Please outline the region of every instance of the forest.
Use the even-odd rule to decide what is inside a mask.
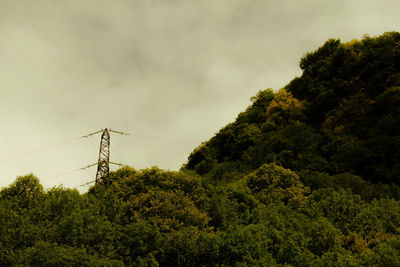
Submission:
[[[60,186],[45,190],[37,177],[32,174],[17,177],[14,183],[0,190],[0,266],[272,266],[400,266],[400,32],[389,32],[377,37],[364,36],[362,39],[344,43],[337,39],[330,39],[315,51],[306,53],[300,60],[301,75],[279,90],[266,89],[251,98],[251,105],[210,139],[194,149],[179,171],[166,171],[155,167],[139,170],[124,166],[84,193]]]

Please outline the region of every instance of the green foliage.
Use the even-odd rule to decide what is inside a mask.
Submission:
[[[89,193],[81,195],[78,191],[57,187],[45,191],[39,190],[34,194],[11,194],[20,183],[15,183],[1,190],[0,211],[0,257],[4,266],[252,266],[356,266],[372,264],[379,266],[396,266],[399,259],[400,206],[397,200],[386,198],[365,201],[359,195],[334,185],[339,181],[357,179],[349,174],[333,177],[328,185],[316,188],[310,193],[308,187],[304,186],[296,173],[275,164],[266,164],[235,182],[223,185],[202,184],[201,177],[191,172],[177,172],[165,171],[155,168],[138,171],[126,168],[110,174],[110,181],[91,189]],[[29,210],[24,208],[32,196],[39,196]],[[31,188],[41,188],[40,184],[28,180]],[[363,187],[363,183],[354,187],[354,191]]]
[[[162,254],[162,237],[157,227],[152,226],[148,225],[145,221],[140,221],[140,222],[129,224],[121,228],[120,234],[121,236],[118,247],[117,246],[118,253],[123,259],[125,264],[129,266],[158,266],[156,256]]]
[[[17,205],[14,207],[20,210],[25,210],[36,206],[43,195],[44,191],[42,186],[39,181],[33,174],[29,174],[29,175],[18,177],[13,184],[6,188],[2,190],[0,195],[0,199],[4,199],[13,200],[12,203]]]
[[[71,266],[85,266],[89,267],[94,266],[107,266],[111,267],[124,266],[121,261],[104,259],[100,259],[97,257],[86,253],[85,249],[77,249],[72,247],[60,246],[41,241],[39,241],[32,247],[26,249],[20,252],[20,257],[16,266],[66,266],[64,267]]]
[[[273,123],[279,125],[290,123],[290,122],[303,119],[303,112],[304,107],[298,99],[294,98],[292,94],[284,89],[281,89],[274,97],[274,98],[268,106],[266,110],[267,120],[270,120],[270,123]]]
[[[242,183],[236,183],[226,186],[216,186],[218,187],[209,186],[208,190],[209,198],[209,207],[207,212],[211,218],[209,224],[216,229],[226,229],[232,225],[247,224],[251,223],[253,210],[257,207],[259,203],[248,187]]]
[[[269,199],[268,195],[271,193],[275,193],[281,201],[288,204],[293,207],[300,207],[305,205],[306,201],[306,196],[309,192],[309,188],[305,187],[301,182],[297,174],[274,164],[267,164],[262,166],[258,169],[245,177],[244,179],[247,185],[256,195],[262,202],[267,203]]]
[[[268,235],[267,228],[263,225],[251,225],[247,226],[239,227],[229,229],[225,232],[219,235],[216,241],[217,242],[219,259],[215,259],[215,262],[219,262],[221,266],[276,266],[276,262],[272,256],[268,251],[269,246],[273,242]]]
[[[365,36],[362,40],[343,43],[338,40],[329,40],[314,52],[307,53],[299,63],[304,73],[276,93],[269,89],[258,93],[253,99],[253,104],[232,123],[223,128],[212,138],[203,144],[191,154],[184,168],[193,170],[205,177],[207,181],[216,183],[237,180],[267,163],[275,163],[298,173],[305,171],[323,173],[332,176],[347,173],[376,184],[391,184],[400,185],[400,108],[400,76],[398,72],[400,33],[391,32],[375,38]],[[372,190],[367,198],[382,197],[382,190],[390,192],[382,187],[378,191]],[[400,197],[397,189],[389,193],[398,200]]]
[[[321,217],[312,222],[307,230],[310,237],[311,235],[311,239],[308,243],[308,249],[316,255],[320,256],[336,248],[341,246],[342,238],[340,231],[325,218]]]
[[[83,195],[75,189],[59,187],[44,190],[37,178],[31,174],[17,178],[14,183],[0,191],[0,266],[400,266],[400,74],[400,33],[391,32],[375,38],[365,36],[362,40],[343,43],[338,40],[329,40],[316,51],[308,53],[299,61],[303,74],[275,93],[271,88],[260,92],[252,99],[252,105],[212,138],[194,150],[180,171],[164,171],[155,167],[138,171],[128,167],[120,168]]]

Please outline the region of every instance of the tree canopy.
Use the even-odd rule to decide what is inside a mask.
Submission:
[[[368,36],[346,43],[331,39],[315,51],[305,54],[299,64],[304,73],[276,92],[271,89],[261,91],[251,99],[252,104],[231,123],[224,127],[213,137],[196,148],[179,171],[165,171],[155,167],[141,170],[125,167],[113,172],[85,194],[60,186],[45,190],[33,174],[18,177],[13,184],[0,190],[0,263],[4,266],[400,266],[400,33],[392,32],[373,38]]]

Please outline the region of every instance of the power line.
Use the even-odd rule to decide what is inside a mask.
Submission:
[[[2,156],[3,160],[0,160],[0,164],[3,163],[16,159],[34,154],[40,152],[56,147],[62,145],[76,141],[84,138],[88,138],[88,137],[97,133],[98,132],[90,134],[69,139],[59,142],[47,145],[34,149],[32,149],[24,151],[18,153],[14,153]]]
[[[100,145],[99,157],[99,161],[96,163],[88,165],[82,168],[75,169],[62,173],[52,176],[46,178],[40,181],[47,181],[51,180],[73,173],[89,168],[93,166],[97,165],[98,169],[96,175],[96,179],[79,186],[84,186],[97,181],[101,180],[107,176],[109,172],[109,164],[112,164],[120,166],[131,166],[126,164],[111,162],[109,160],[110,138],[109,133],[116,133],[124,136],[123,138],[114,148],[119,146],[127,136],[136,137],[148,138],[153,139],[157,139],[161,141],[167,141],[170,143],[175,143],[175,144],[192,146],[193,145],[181,142],[170,142],[172,141],[165,138],[151,135],[143,134],[133,134],[115,130],[109,129],[103,129],[81,136],[69,139],[59,142],[24,151],[17,153],[9,154],[0,157],[5,159],[0,160],[0,164],[36,153],[44,151],[55,147],[73,142],[82,139],[88,138],[92,136],[97,134],[102,133],[102,137]]]
[[[120,134],[124,136],[141,137],[153,139],[156,139],[162,141],[167,141],[170,143],[181,145],[191,146],[192,148],[193,144],[188,144],[190,143],[171,141],[170,139],[158,136],[151,135],[147,134],[131,133],[128,133],[111,129],[109,129],[109,132],[112,132]],[[93,134],[101,133],[100,132],[102,131],[98,131],[94,133]]]
[[[123,132],[110,129],[108,130],[111,132],[117,133],[122,135],[127,136],[131,135],[131,134]]]
[[[76,140],[83,138],[87,138],[91,136],[95,135],[99,133],[102,133],[99,156],[99,161],[97,162],[78,169],[74,169],[69,171],[52,176],[46,178],[41,181],[47,181],[79,171],[84,170],[93,166],[97,165],[98,169],[97,168],[96,178],[95,182],[99,181],[103,179],[108,176],[109,170],[109,164],[112,164],[120,166],[125,166],[121,163],[109,162],[110,144],[110,137],[109,132],[113,132],[126,136],[131,135],[120,131],[104,129],[82,136],[59,143],[46,146],[40,149],[46,149],[46,148]],[[34,150],[36,151],[31,151],[24,154],[18,155],[18,157],[26,155],[28,153],[34,153],[39,150]],[[89,182],[80,186],[84,186],[93,182]],[[14,159],[15,158],[10,158],[6,160]]]
[[[90,181],[84,184],[79,185],[79,187],[83,186],[87,186],[88,185],[96,182],[96,180],[91,180],[93,181]],[[111,164],[121,166],[127,166],[131,167],[130,166],[125,164],[112,162],[109,162],[109,164]],[[85,169],[92,166],[97,165],[97,163],[93,164],[92,164],[85,167],[86,168],[82,168],[80,169]]]
[[[56,147],[62,145],[79,140],[85,138],[87,138],[102,132],[104,130],[100,130],[86,135],[65,140],[60,142],[51,144],[49,145],[45,145],[41,147],[35,149],[31,149],[15,153],[12,153],[5,155],[0,156],[0,158],[4,159],[0,160],[0,164],[17,159],[37,153]],[[175,142],[162,137],[155,136],[146,134],[132,134],[119,131],[110,129],[109,131],[123,135],[124,137],[128,136],[137,137],[148,138],[162,141],[166,141],[170,143],[181,145],[190,146],[192,147],[194,145],[182,142]],[[116,147],[120,145],[119,143]]]
[[[115,149],[119,147],[126,139],[126,136],[123,136],[121,140],[115,145],[112,145],[112,148]]]
[[[97,165],[97,163],[93,163],[95,164],[91,164],[81,168],[75,169],[59,174],[52,176],[46,178],[41,180],[42,181],[46,181],[50,180],[63,176],[79,171],[85,170],[93,166]]]
[[[75,172],[83,170],[80,167],[79,169],[75,169],[67,172],[52,176],[48,177],[44,179],[41,179],[42,182],[52,180],[57,178],[60,177],[70,174]]]

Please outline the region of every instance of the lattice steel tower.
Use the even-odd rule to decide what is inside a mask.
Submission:
[[[99,154],[98,165],[96,176],[95,185],[99,182],[104,180],[109,174],[109,166],[110,160],[109,162],[110,154],[110,134],[108,129],[107,128],[103,130],[102,129],[102,134],[101,138]]]

